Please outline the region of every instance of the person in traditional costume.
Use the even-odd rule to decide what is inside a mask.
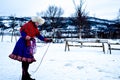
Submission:
[[[22,79],[20,80],[34,80],[36,79],[32,79],[30,76],[29,71],[28,73],[29,64],[30,64],[36,61],[34,57],[34,55],[36,47],[36,42],[35,37],[36,37],[41,40],[47,42],[52,42],[52,39],[45,38],[41,35],[39,29],[38,31],[38,26],[44,24],[45,20],[43,18],[36,16],[34,17],[32,17],[31,20],[26,23],[22,26],[21,26],[20,30],[21,36],[18,41],[17,41],[12,53],[9,55],[10,58],[18,61],[22,62]]]

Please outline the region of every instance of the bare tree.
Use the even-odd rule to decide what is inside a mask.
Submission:
[[[11,18],[12,22],[11,22],[10,26],[12,29],[12,31],[11,42],[13,41],[13,37],[15,37],[16,42],[17,40],[17,38],[15,32],[18,31],[14,28],[19,24],[16,24],[15,19],[14,15],[13,17],[12,15]]]
[[[5,27],[7,27],[3,24],[5,23],[0,22],[0,35],[2,36],[1,39],[1,43],[3,41],[4,33]]]
[[[49,6],[48,9],[44,14],[46,17],[60,17],[63,13],[65,11],[61,10],[63,9],[56,6]]]
[[[47,10],[44,12],[42,12],[42,15],[46,17],[49,17],[51,21],[51,23],[55,23],[56,21],[56,19],[54,18],[59,17],[62,15],[63,15],[64,11],[62,8],[52,5],[50,6],[49,6]],[[51,26],[56,27],[54,25]]]
[[[87,25],[87,17],[88,13],[85,12],[85,8],[83,8],[84,3],[83,0],[80,0],[80,4],[77,6],[75,2],[75,0],[73,0],[73,3],[75,7],[76,12],[75,13],[75,22],[79,28],[79,38],[81,38],[82,34],[81,36],[81,31],[83,27]]]
[[[120,23],[120,9],[119,9],[117,18]]]
[[[55,25],[57,21],[59,21],[58,17],[59,18],[62,14],[63,16],[64,10],[63,9],[54,5],[51,5],[51,7],[50,5],[46,11],[41,13],[44,17],[49,17],[50,18],[49,22],[51,23],[51,27],[53,28],[53,36],[54,38],[55,28],[58,26]]]

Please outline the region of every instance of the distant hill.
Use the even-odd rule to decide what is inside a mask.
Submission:
[[[93,37],[97,36],[95,34],[97,33],[97,35],[99,38],[120,38],[120,20],[111,20],[101,19],[93,17],[88,17],[87,19],[87,23],[88,25],[82,28],[82,33],[85,34],[83,37]],[[56,17],[54,18],[55,22],[53,23],[51,22],[51,18],[47,17],[44,17],[45,21],[46,20],[45,24],[39,27],[40,30],[43,30],[52,31],[53,27],[54,24],[54,28],[61,28],[60,30],[64,29],[64,31],[64,32],[68,30],[65,30],[68,26],[74,26],[72,27],[76,26],[75,19],[75,17]],[[3,28],[6,29],[13,27],[10,25],[4,26],[6,23],[7,20],[9,25],[10,24],[14,22],[16,23],[14,24],[18,24],[17,27],[22,27],[20,26],[26,22],[26,21],[30,20],[30,17],[21,17],[5,16],[0,16],[0,28],[3,29]],[[74,30],[75,32],[72,33],[76,33],[79,31],[76,31],[80,28],[78,26],[78,29]],[[14,27],[16,27],[15,25]],[[86,35],[88,36],[85,36]]]

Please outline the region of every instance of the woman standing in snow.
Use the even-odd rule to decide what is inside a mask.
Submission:
[[[45,20],[43,18],[39,17],[35,16],[37,17],[32,17],[31,20],[24,24],[20,29],[21,36],[17,42],[12,53],[12,54],[9,55],[10,58],[18,61],[22,62],[22,80],[34,80],[36,79],[32,79],[30,76],[29,71],[28,73],[29,64],[36,61],[33,54],[35,53],[36,43],[35,39],[34,38],[36,37],[41,40],[47,42],[52,42],[52,40],[50,39],[44,38],[40,33],[37,27],[38,26],[44,24]]]

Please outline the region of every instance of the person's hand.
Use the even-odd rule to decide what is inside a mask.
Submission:
[[[30,40],[33,40],[31,41],[35,40],[35,39],[31,37]]]
[[[50,39],[46,39],[45,42],[48,42],[46,43],[51,42],[54,40]]]
[[[26,40],[30,40],[32,38],[30,36],[26,36]]]

